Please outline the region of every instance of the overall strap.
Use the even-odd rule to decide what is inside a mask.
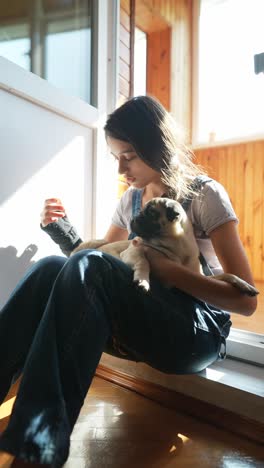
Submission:
[[[206,175],[202,175],[204,174],[197,176],[194,180],[191,185],[191,188],[195,190],[196,191],[200,191],[204,183],[205,183],[212,180],[211,178]],[[189,196],[182,201],[181,204],[185,211],[187,211],[195,195],[193,194]]]
[[[203,184],[207,182],[212,180],[211,178],[206,175],[198,175],[194,180],[191,186],[194,190],[198,191],[202,189]],[[200,251],[199,259],[203,269],[204,274],[207,276],[211,276],[214,274],[213,273],[205,258]],[[185,211],[187,211],[195,195],[194,194],[184,199],[181,203],[181,204]]]
[[[133,218],[138,215],[141,209],[142,201],[142,196],[143,190],[141,189],[134,189],[134,190],[132,194],[132,218]],[[137,236],[136,235],[135,233],[131,232],[129,235],[128,240],[130,240]]]

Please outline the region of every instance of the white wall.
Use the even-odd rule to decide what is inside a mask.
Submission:
[[[93,133],[91,129],[6,91],[0,89],[0,227],[0,306],[4,303],[18,280],[28,268],[31,263],[44,256],[56,253],[61,254],[59,249],[39,227],[40,215],[45,197],[59,197],[64,203],[69,217],[77,228],[81,236],[91,237],[92,213],[92,173]]]
[[[92,106],[81,100],[64,93],[44,80],[20,67],[8,60],[0,56],[0,307],[7,299],[14,286],[32,263],[44,256],[56,253],[61,254],[60,250],[40,228],[40,214],[45,198],[54,196],[62,199],[69,217],[83,238],[102,237],[108,226],[117,201],[117,174],[116,167],[108,155],[104,135],[102,129],[108,113],[112,111],[116,99],[117,79],[118,75],[117,64],[118,50],[119,0],[97,0],[98,20],[96,26],[94,68],[96,78],[95,95],[98,107]]]

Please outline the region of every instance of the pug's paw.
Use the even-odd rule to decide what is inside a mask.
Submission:
[[[240,282],[234,282],[233,285],[239,289],[240,289],[241,292],[249,296],[255,296],[259,294],[259,291],[254,287],[248,283],[242,280],[238,281]]]
[[[148,292],[150,288],[150,286],[149,282],[145,279],[141,279],[139,280],[135,280],[135,282],[139,288],[143,289],[144,291]]]
[[[218,275],[211,277],[213,278],[228,282],[241,291],[241,293],[245,294],[249,296],[255,296],[260,293],[259,292],[255,287],[240,278],[235,275],[227,273],[222,274]]]

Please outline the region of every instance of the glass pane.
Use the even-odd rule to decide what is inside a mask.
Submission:
[[[23,1],[9,1],[11,2],[4,1],[0,2],[0,56],[5,58],[30,71],[30,55],[31,51],[30,30],[30,10],[31,0],[25,0]]]
[[[0,55],[44,78],[52,84],[68,93],[91,103],[92,51],[92,0],[33,0],[19,1],[0,4]]]
[[[199,24],[199,76],[198,80],[199,92],[198,100],[199,104],[198,115],[198,142],[203,143],[249,136],[263,133],[264,109],[263,74],[256,75],[254,71],[254,55],[264,51],[264,31],[263,27],[264,7],[263,0],[208,0],[202,0]]]
[[[62,19],[57,21],[50,21],[47,26],[47,31],[45,43],[45,77],[49,82],[73,95],[77,96],[90,103],[91,91],[91,30],[86,21],[79,19],[77,28],[74,19],[66,20]],[[85,25],[85,21],[87,26],[81,27],[81,23]]]

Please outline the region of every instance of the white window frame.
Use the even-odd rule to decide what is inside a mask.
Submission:
[[[264,367],[264,335],[234,328],[231,331],[227,341],[227,356],[242,361],[253,363]],[[197,130],[198,124],[197,119],[198,113],[194,110],[198,109],[198,75],[199,53],[199,35],[198,31],[199,25],[199,20],[200,0],[197,0],[194,4],[192,24],[193,36],[193,42],[192,83],[192,101],[193,105],[192,120],[192,146],[194,153],[196,148],[204,147],[207,148],[211,146],[222,146],[224,142],[226,144],[233,143],[236,141],[220,141],[213,144],[207,143],[209,144],[198,145],[195,143],[197,140]],[[256,138],[252,136],[252,141]],[[251,140],[248,137],[246,141]]]
[[[0,57],[2,68],[1,66],[0,84],[2,88],[12,93],[36,103],[48,109],[56,112],[86,126],[92,126],[95,119],[97,123],[101,114],[105,114],[112,111],[115,106],[117,94],[117,77],[118,73],[117,64],[118,25],[119,17],[117,14],[119,6],[119,0],[108,0],[107,4],[104,0],[97,0],[97,31],[95,39],[96,44],[93,49],[93,53],[95,57],[93,62],[94,86],[93,92],[95,97],[96,107],[76,97],[67,95],[64,91],[54,87],[45,80],[11,62],[7,59]],[[107,76],[107,86],[105,86],[105,80]]]

